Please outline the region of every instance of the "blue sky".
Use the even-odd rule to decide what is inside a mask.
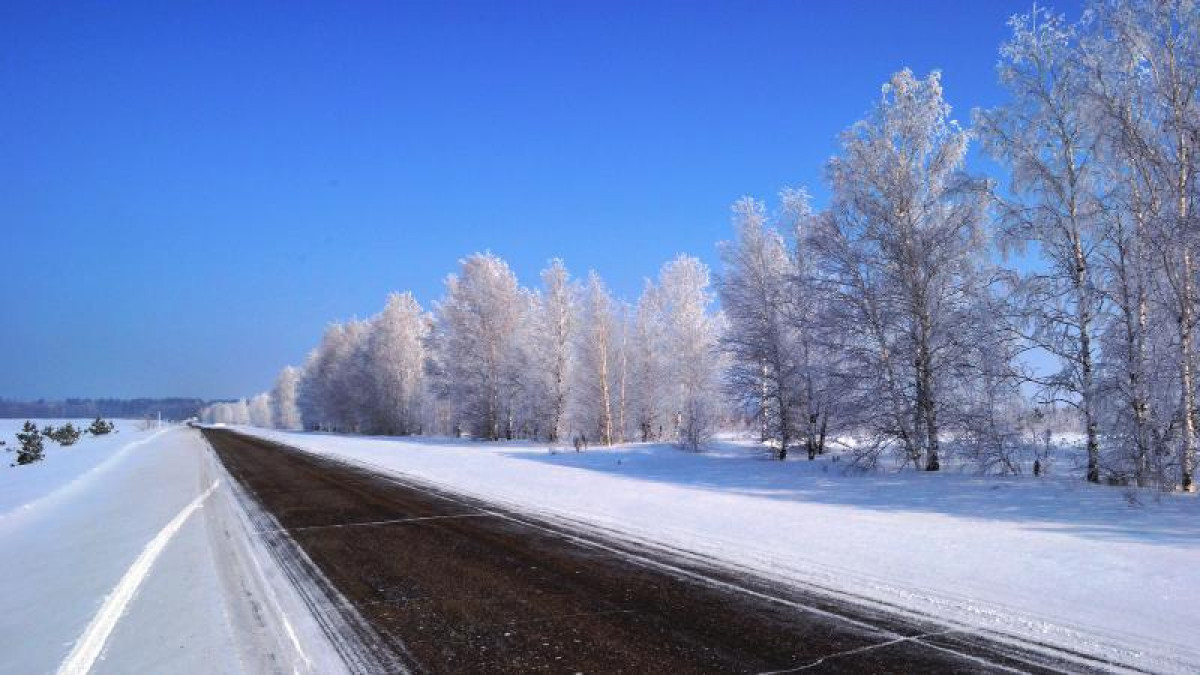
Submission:
[[[465,253],[488,249],[504,257],[529,285],[547,259],[560,255],[577,276],[594,267],[618,293],[631,298],[664,261],[683,251],[715,264],[715,242],[730,236],[728,205],[743,194],[770,197],[785,185],[807,185],[822,198],[821,170],[839,131],[864,115],[891,71],[941,69],[947,98],[964,124],[971,108],[1003,100],[993,70],[1008,15],[1028,10],[1029,2],[880,2],[658,2],[64,3],[4,3],[0,10],[0,214],[4,247],[0,300],[6,319],[0,333],[0,396],[20,398],[80,396],[239,396],[267,388],[280,366],[301,361],[329,320],[375,313],[389,290],[412,290],[427,307],[440,293],[442,279]],[[1077,16],[1075,2],[1054,7]]]

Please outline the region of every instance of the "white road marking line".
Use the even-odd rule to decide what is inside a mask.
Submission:
[[[149,542],[112,591],[106,598],[103,604],[58,670],[59,675],[82,675],[90,671],[119,620],[165,546],[183,525],[191,514],[198,509],[217,487],[220,481],[216,479],[202,494],[198,496],[179,513]]]
[[[286,615],[281,611],[279,615],[288,637],[294,648],[303,660],[307,671],[312,671],[312,663],[308,656],[303,649],[300,641]],[[300,673],[298,666],[293,665],[293,673]]]
[[[324,529],[331,529],[357,527],[397,524],[432,520],[492,516],[492,514],[480,512],[441,515],[392,519],[323,525],[304,526],[271,530],[260,530],[255,533],[261,534],[268,532],[291,532]]]
[[[823,656],[805,665],[782,670],[766,671],[758,675],[779,675],[808,670],[823,664],[828,660],[874,650],[906,642],[919,642],[923,639],[958,632],[955,628],[948,630],[907,637],[903,637]]]

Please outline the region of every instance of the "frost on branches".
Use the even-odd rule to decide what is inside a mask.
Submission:
[[[809,459],[834,450],[856,464],[938,470],[948,462],[985,472],[1043,474],[1052,467],[1051,435],[1080,437],[1077,472],[1088,481],[1194,490],[1197,446],[1196,347],[1200,107],[1200,10],[1194,1],[1156,2],[1092,2],[1077,23],[1038,7],[1010,21],[1011,36],[999,49],[997,73],[1007,98],[993,109],[974,111],[971,129],[956,121],[937,72],[920,76],[904,69],[889,78],[868,114],[839,134],[839,149],[824,167],[828,201],[816,207],[803,189],[784,189],[773,206],[747,196],[733,205],[733,239],[718,246],[721,266],[715,277],[700,259],[683,255],[667,262],[632,302],[614,296],[597,272],[575,281],[562,260],[550,260],[536,288],[524,287],[505,261],[488,252],[465,257],[428,313],[411,294],[392,294],[376,317],[331,324],[302,367],[283,369],[269,394],[215,404],[203,411],[206,421],[381,434],[453,434],[488,440],[528,439],[579,447],[660,440],[697,450],[721,428],[752,432],[780,460],[800,449]],[[972,143],[1003,166],[1000,188],[965,171]],[[1009,256],[1032,251],[1019,266]]]

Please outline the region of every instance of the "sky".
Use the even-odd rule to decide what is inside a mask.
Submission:
[[[558,2],[1,3],[0,12],[0,268],[0,398],[169,396],[234,397],[268,389],[281,366],[301,363],[330,320],[371,316],[392,290],[411,290],[427,308],[440,296],[444,278],[467,253],[489,250],[508,260],[523,283],[533,286],[548,258],[562,257],[575,275],[597,270],[617,294],[632,300],[662,263],[683,252],[717,266],[716,242],[731,237],[729,204],[746,194],[771,200],[782,187],[804,185],[823,201],[822,166],[836,150],[836,135],[868,112],[891,72],[942,70],[945,96],[964,125],[972,108],[1004,101],[994,70],[1008,17],[1031,7],[1026,1],[564,2]],[[1051,4],[1074,19],[1080,9],[1074,1]]]

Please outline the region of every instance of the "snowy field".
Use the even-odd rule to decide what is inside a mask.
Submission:
[[[196,431],[177,426],[145,431],[140,422],[117,421],[117,433],[99,437],[85,436],[69,448],[47,441],[44,462],[14,468],[13,453],[0,469],[0,627],[0,673],[53,673],[336,672],[339,667],[319,630],[266,553],[249,537],[244,514],[230,491],[227,478]],[[0,420],[0,436],[12,447],[23,420]],[[287,636],[301,635],[303,649]],[[36,420],[39,428],[60,420]]]
[[[16,450],[19,446],[15,434],[21,431],[25,419],[0,419],[0,440],[5,442],[0,469],[0,519],[8,516],[15,510],[31,507],[40,498],[54,494],[71,482],[88,474],[106,461],[114,458],[127,445],[148,435],[139,429],[141,421],[115,420],[116,431],[105,436],[95,437],[85,433],[74,446],[63,447],[44,438],[45,459],[41,462],[22,467],[10,466],[16,462]],[[58,427],[69,422],[77,428],[86,429],[93,420],[73,419],[40,419],[34,421],[40,430],[48,425]]]
[[[242,430],[321,454],[333,455],[501,503],[508,507],[653,546],[678,549],[792,583],[824,588],[868,604],[884,604],[997,636],[1049,644],[1156,671],[1195,672],[1200,668],[1200,613],[1200,502],[1193,496],[1130,491],[1064,479],[986,478],[948,472],[847,475],[841,462],[799,459],[782,464],[731,442],[703,455],[686,454],[668,446],[640,445],[553,454],[543,445],[520,443],[477,443],[444,439],[403,440],[247,429]]]

